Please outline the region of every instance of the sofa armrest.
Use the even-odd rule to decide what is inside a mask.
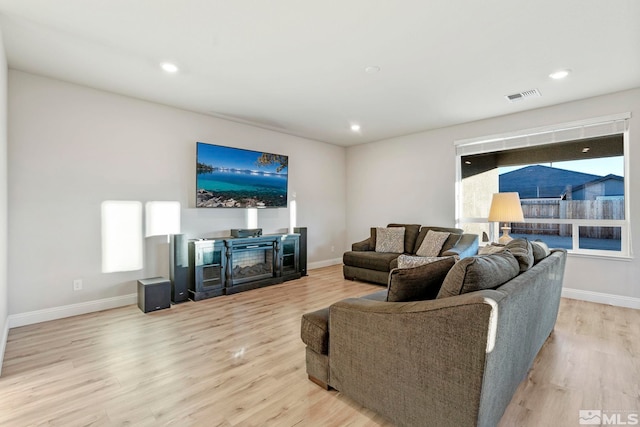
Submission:
[[[359,242],[357,242],[352,244],[352,251],[372,251],[376,248],[371,248],[371,238],[368,238],[364,240]]]
[[[404,303],[393,303],[351,298],[331,305],[329,320],[330,340],[329,353],[331,386],[365,406],[374,409],[401,425],[421,425],[428,419],[431,425],[475,425],[478,416],[486,356],[495,337],[496,301],[504,297],[502,292],[489,290],[455,297],[436,300]]]
[[[457,256],[461,259],[472,256],[476,255],[478,251],[479,245],[479,236],[475,234],[465,233],[461,237],[455,246],[448,250],[440,254],[440,256]]]

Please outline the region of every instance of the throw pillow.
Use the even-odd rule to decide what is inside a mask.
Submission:
[[[426,235],[420,247],[416,252],[416,255],[424,257],[434,257],[439,255],[442,248],[445,242],[449,238],[450,233],[446,232],[440,232],[429,230]]]
[[[421,225],[417,224],[409,224],[391,223],[387,225],[388,228],[393,227],[405,227],[404,248],[403,253],[409,253],[413,251],[415,245],[416,239],[419,233]]]
[[[453,296],[484,289],[494,289],[510,280],[519,274],[519,264],[515,257],[507,250],[499,253],[482,256],[474,256],[463,259],[455,264],[448,273],[437,296],[438,299]]]
[[[387,294],[387,301],[392,302],[402,302],[434,299],[438,293],[444,279],[449,271],[455,263],[454,257],[445,257],[445,258],[413,268],[397,269],[392,270],[389,276],[389,280]]]
[[[543,259],[550,255],[550,250],[547,244],[540,240],[536,240],[531,242],[533,251],[534,260],[534,264],[536,264]]]
[[[520,272],[523,272],[529,269],[534,263],[534,259],[533,250],[531,244],[527,239],[522,238],[518,238],[512,240],[505,245],[505,249],[510,251],[517,260],[519,264]]]
[[[405,255],[404,254],[397,257],[397,268],[411,268],[426,264],[443,259],[448,257],[425,257]]]
[[[404,250],[404,241],[405,227],[391,227],[387,228],[379,227],[376,230],[376,243],[375,250],[376,252],[395,253],[402,253]]]

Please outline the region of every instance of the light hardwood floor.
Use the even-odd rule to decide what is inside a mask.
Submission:
[[[334,391],[326,391],[307,380],[304,364],[304,346],[299,337],[300,317],[303,313],[320,308],[345,297],[362,295],[382,289],[378,286],[343,280],[340,265],[311,271],[308,277],[274,286],[197,302],[187,302],[162,311],[144,314],[134,305],[10,330],[0,385],[0,426],[52,425],[60,426],[391,426],[389,422]],[[640,414],[640,311],[563,299],[557,325],[507,409],[500,426],[577,426],[579,409],[597,409]]]

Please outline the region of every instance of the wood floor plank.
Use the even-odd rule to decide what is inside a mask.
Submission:
[[[307,277],[279,285],[211,299],[174,305],[170,309],[144,314],[134,305],[10,330],[0,382],[0,426],[221,426],[392,426],[389,421],[335,391],[327,391],[308,381],[305,369],[304,345],[300,339],[300,316],[306,312],[325,307],[338,300],[381,290],[380,286],[343,280],[340,265],[310,271]],[[640,411],[640,311],[563,299],[557,325],[507,409],[499,426],[576,426],[580,409]]]

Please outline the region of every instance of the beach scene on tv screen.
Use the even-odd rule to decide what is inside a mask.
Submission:
[[[256,208],[287,207],[288,156],[202,143],[197,144],[197,174],[196,181],[197,195],[196,206],[208,208]]]

